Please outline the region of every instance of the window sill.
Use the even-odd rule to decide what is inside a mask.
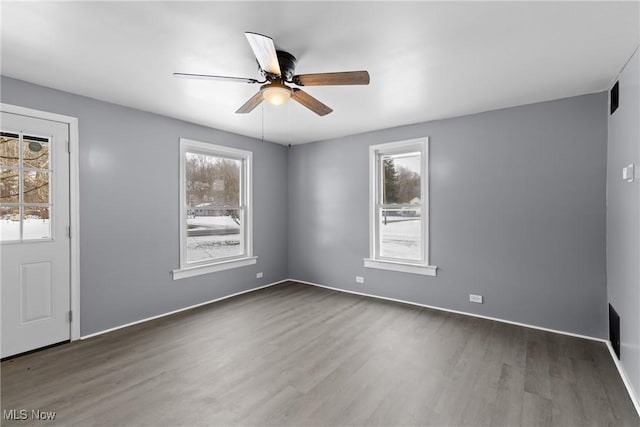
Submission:
[[[221,271],[245,266],[255,264],[257,263],[257,256],[249,257],[224,261],[215,263],[190,267],[174,270],[172,272],[173,276],[173,280],[175,280]]]
[[[390,261],[365,258],[364,261],[364,267],[388,270],[409,273],[432,276],[436,276],[437,266],[420,265]]]

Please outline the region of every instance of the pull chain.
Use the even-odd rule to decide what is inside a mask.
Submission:
[[[288,124],[288,146],[290,149],[291,145],[291,103],[291,99],[288,103],[288,116],[287,120]]]

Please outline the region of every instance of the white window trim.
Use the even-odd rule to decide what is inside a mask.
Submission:
[[[180,195],[179,199],[180,207],[179,217],[180,221],[180,268],[172,271],[174,280],[230,269],[256,264],[258,258],[253,255],[253,222],[252,173],[252,152],[188,139],[180,137],[180,150],[179,183]],[[244,160],[241,193],[244,199],[245,211],[244,219],[246,224],[241,230],[241,234],[244,240],[245,253],[239,257],[216,260],[190,265],[186,264],[186,245],[187,233],[185,204],[186,206],[185,152],[200,152],[204,154],[221,155]]]
[[[413,139],[369,146],[369,244],[369,258],[364,258],[364,267],[371,268],[426,275],[436,276],[437,267],[429,264],[429,177],[428,137]],[[388,154],[401,153],[408,150],[416,150],[421,152],[422,165],[421,182],[421,198],[424,212],[421,216],[423,233],[422,238],[422,246],[423,260],[419,262],[411,262],[377,257],[377,250],[379,230],[379,225],[377,219],[377,198],[380,193],[379,184],[378,153]]]
[[[199,265],[192,267],[188,267],[177,270],[173,270],[173,279],[176,280],[195,276],[215,272],[251,265],[257,263],[257,259],[256,255],[251,257],[247,257],[213,262],[209,264]]]

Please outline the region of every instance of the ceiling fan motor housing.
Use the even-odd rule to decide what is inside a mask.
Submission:
[[[263,70],[261,70],[265,78],[271,81],[281,79],[282,81],[291,82],[295,73],[295,69],[297,61],[295,57],[290,53],[285,51],[277,50],[276,52],[280,68],[281,76],[275,76]]]

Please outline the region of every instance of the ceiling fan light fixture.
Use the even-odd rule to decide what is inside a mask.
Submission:
[[[272,83],[262,88],[261,92],[264,100],[269,103],[273,105],[281,105],[287,102],[291,98],[292,92],[290,88],[284,85],[279,84],[275,83]]]
[[[367,70],[340,72],[295,75],[296,58],[288,52],[276,49],[272,38],[254,32],[244,32],[256,58],[263,80],[261,81],[251,78],[224,76],[205,74],[173,73],[177,77],[202,78],[212,80],[256,84],[261,84],[260,89],[240,107],[236,110],[236,114],[248,114],[264,101],[272,105],[284,105],[290,98],[320,116],[324,116],[332,112],[332,109],[301,89],[288,87],[285,82],[299,86],[369,85],[370,79]]]

